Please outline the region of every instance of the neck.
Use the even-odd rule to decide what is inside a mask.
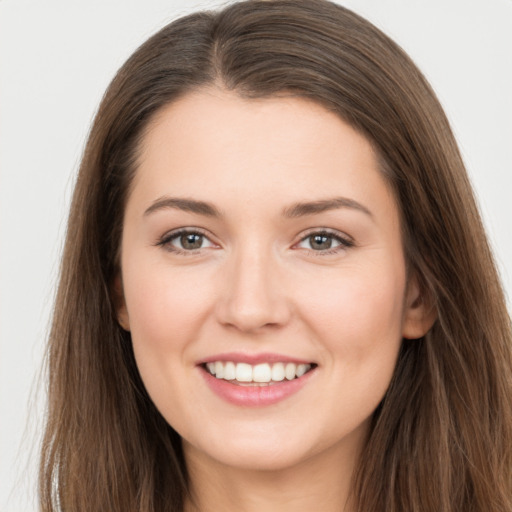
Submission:
[[[184,442],[184,446],[191,486],[191,500],[185,505],[185,512],[220,512],[236,510],[240,512],[260,512],[266,510],[273,512],[309,512],[314,509],[324,512],[353,512],[354,508],[350,498],[352,477],[361,446],[357,442],[350,446],[331,447],[323,453],[317,454],[292,467],[272,470],[257,470],[227,466],[206,456]]]

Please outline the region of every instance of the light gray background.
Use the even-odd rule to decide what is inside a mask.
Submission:
[[[70,194],[89,125],[105,88],[120,65],[140,43],[169,20],[199,8],[219,6],[223,2],[180,0],[0,0],[0,512],[35,511],[37,444],[44,407],[44,384],[37,380],[50,313]],[[339,0],[378,25],[407,50],[431,82],[447,112],[459,142],[481,205],[511,305],[512,289],[512,199],[512,0]]]

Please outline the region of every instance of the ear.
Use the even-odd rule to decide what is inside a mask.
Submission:
[[[116,313],[117,320],[120,326],[126,331],[130,331],[129,317],[126,305],[121,275],[118,273],[115,278],[113,284],[112,290],[113,294],[113,302]]]
[[[405,296],[404,307],[404,313],[402,327],[402,337],[408,339],[417,339],[423,337],[431,328],[437,317],[437,313],[433,300],[428,293],[422,291],[415,274],[409,278]]]

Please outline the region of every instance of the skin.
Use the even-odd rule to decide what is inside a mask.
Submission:
[[[119,323],[131,332],[137,365],[150,396],[164,417],[182,435],[194,502],[187,503],[187,510],[216,511],[228,510],[253,511],[350,510],[350,478],[368,432],[369,419],[383,397],[391,379],[402,337],[419,338],[430,326],[414,278],[407,280],[397,204],[379,169],[371,144],[338,117],[313,102],[291,96],[250,101],[215,87],[193,92],[161,110],[151,123],[142,142],[139,164],[126,208],[121,251],[121,273],[116,284],[120,298]],[[209,389],[196,362],[213,355],[232,351],[250,354],[269,352],[304,359],[318,365],[305,386],[287,399],[266,407],[240,407],[227,402]],[[209,202],[218,212],[218,217],[160,204],[163,196]],[[285,215],[297,203],[323,201],[341,197],[350,200],[337,207],[296,216]],[[184,249],[172,230],[194,228],[205,236],[197,249]],[[311,233],[327,232],[329,250],[311,246]]]

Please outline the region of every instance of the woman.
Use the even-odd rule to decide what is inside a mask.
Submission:
[[[446,118],[430,87],[406,55],[371,24],[343,8],[322,0],[243,1],[216,13],[201,13],[176,20],[145,43],[121,69],[106,93],[90,135],[74,195],[49,351],[50,407],[41,466],[41,506],[43,510],[183,511],[238,510],[453,511],[512,511],[511,332],[503,295],[468,180]]]

